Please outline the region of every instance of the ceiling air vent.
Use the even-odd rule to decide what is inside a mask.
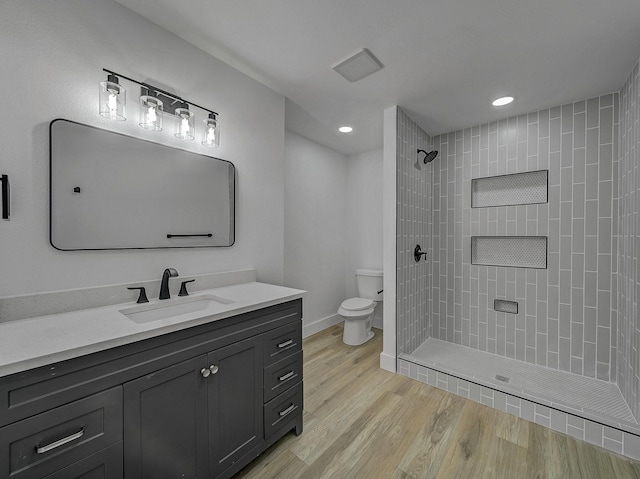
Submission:
[[[350,82],[356,82],[383,68],[384,65],[376,58],[373,55],[369,50],[364,49],[332,68]]]

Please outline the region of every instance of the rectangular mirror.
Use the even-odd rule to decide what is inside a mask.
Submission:
[[[50,123],[50,243],[58,250],[95,250],[231,246],[235,239],[235,166],[230,162],[69,121],[58,119]]]

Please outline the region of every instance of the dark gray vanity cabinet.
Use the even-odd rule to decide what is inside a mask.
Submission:
[[[301,434],[303,404],[301,330],[302,301],[295,300],[85,356],[0,378],[0,479],[113,479],[168,478],[228,479],[289,431]]]
[[[206,365],[206,356],[202,355],[129,382],[124,385],[124,442],[126,446],[124,466],[125,477],[144,479],[171,479],[179,477],[207,477],[207,398],[206,385],[200,372]]]
[[[208,355],[210,367],[214,372],[207,379],[209,412],[210,466],[214,477],[236,462],[258,445],[263,439],[262,401],[263,379],[262,349],[263,341],[262,336],[257,336],[214,351]]]

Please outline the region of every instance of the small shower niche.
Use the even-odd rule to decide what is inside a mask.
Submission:
[[[476,208],[505,206],[548,203],[548,170],[540,170],[511,174],[471,179],[471,207]]]
[[[542,269],[547,269],[547,236],[471,236],[471,265],[497,266]]]

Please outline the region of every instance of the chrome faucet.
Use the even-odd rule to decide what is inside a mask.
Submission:
[[[168,268],[164,270],[162,277],[159,298],[161,300],[168,299],[170,298],[169,285],[169,277],[178,277],[178,272],[173,268]]]

